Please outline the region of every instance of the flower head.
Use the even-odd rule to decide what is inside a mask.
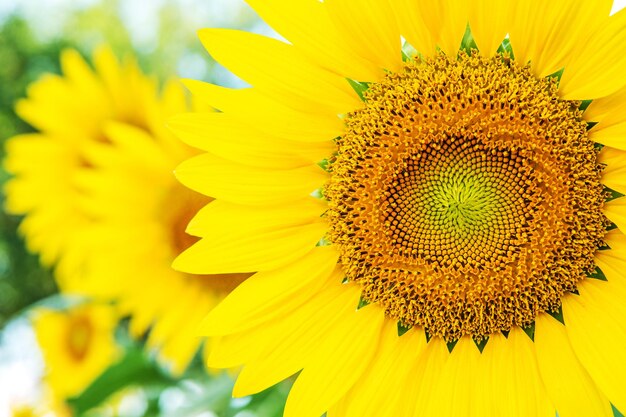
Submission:
[[[209,29],[199,35],[212,56],[253,87],[237,91],[190,81],[191,90],[222,113],[180,116],[172,125],[186,142],[210,152],[181,164],[176,175],[191,188],[216,198],[191,221],[190,231],[202,239],[178,258],[175,267],[194,273],[256,272],[208,316],[203,332],[221,337],[208,362],[214,366],[244,365],[235,387],[236,396],[254,393],[300,371],[286,404],[286,417],[349,416],[501,416],[611,416],[611,404],[626,411],[626,397],[616,376],[626,371],[622,345],[626,339],[626,283],[620,271],[626,266],[624,223],[624,135],[626,10],[610,17],[611,1],[586,2],[358,0],[249,0],[250,5],[290,43],[236,31]]]
[[[103,48],[94,54],[95,71],[74,51],[67,51],[61,56],[63,75],[45,77],[30,87],[28,97],[17,104],[18,113],[40,132],[11,138],[7,144],[6,168],[14,175],[6,186],[7,210],[24,216],[21,227],[29,247],[40,255],[45,265],[55,266],[55,276],[63,292],[110,300],[118,303],[122,313],[131,316],[130,331],[139,337],[151,328],[148,343],[173,373],[182,373],[201,345],[194,331],[205,314],[247,275],[199,277],[173,271],[170,265],[175,256],[198,240],[185,233],[186,222],[210,199],[186,189],[176,181],[172,173],[176,165],[197,152],[176,139],[164,124],[169,116],[193,108],[199,111],[208,107],[199,103],[191,105],[178,81],[170,81],[160,90],[156,82],[142,73],[133,60],[118,61],[109,49]]]
[[[56,398],[66,399],[79,395],[86,388],[117,359],[119,351],[114,338],[114,331],[117,321],[117,315],[111,307],[104,305],[82,305],[66,311],[58,311],[46,309],[42,309],[36,312],[33,324],[38,341],[44,357],[46,374],[45,381],[50,388]]]

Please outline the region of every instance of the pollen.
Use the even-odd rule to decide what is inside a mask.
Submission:
[[[593,255],[602,244],[609,223],[602,211],[606,193],[600,181],[602,166],[597,160],[598,150],[588,137],[579,102],[560,100],[556,78],[537,79],[529,70],[503,55],[488,58],[462,52],[455,59],[442,54],[430,59],[417,59],[406,63],[403,71],[389,74],[365,93],[365,107],[346,116],[346,133],[337,140],[337,154],[330,163],[331,180],[324,193],[329,202],[330,241],[338,246],[347,279],[361,284],[364,299],[383,306],[387,315],[405,326],[423,326],[430,336],[440,336],[451,342],[467,334],[480,341],[492,333],[531,325],[538,313],[558,311],[563,294],[575,291],[578,283],[595,271]]]

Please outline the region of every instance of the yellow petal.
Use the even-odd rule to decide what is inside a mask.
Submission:
[[[103,82],[107,86],[107,90],[118,108],[123,108],[128,86],[125,83],[123,79],[119,62],[110,47],[99,47],[94,54],[94,65]]]
[[[585,281],[583,286],[584,290],[589,296],[602,301],[609,312],[617,317],[626,317],[626,303],[624,303],[626,292],[626,279],[621,271],[626,264],[626,260],[623,253],[618,253],[617,249],[599,251],[595,259],[598,266],[607,277],[607,281],[590,279]]]
[[[411,415],[402,411],[407,403],[404,392],[408,383],[412,384],[413,375],[410,374],[411,366],[426,347],[426,338],[424,332],[412,329],[399,338],[398,334],[397,321],[387,319],[384,326],[379,347],[371,366],[340,402],[329,411],[329,416],[354,417],[372,416],[381,417],[391,417]]]
[[[608,16],[611,8],[611,0],[585,1],[577,1],[573,2],[563,0],[548,2],[537,0],[525,0],[516,2],[517,7],[510,22],[509,34],[516,60],[524,64],[531,61],[531,67],[536,74],[541,77],[551,74],[567,66],[564,77],[571,71],[569,64],[572,55],[581,56],[580,46],[589,36]],[[594,57],[597,51],[592,50]],[[585,59],[591,56],[585,54]],[[561,86],[565,85],[561,80]]]
[[[566,333],[572,323],[570,314],[565,314],[565,326],[547,314],[543,313],[536,317],[534,342],[540,371],[547,391],[558,412],[559,416],[566,417],[592,416],[605,417],[612,417],[612,411],[609,401],[598,388],[575,354]],[[575,296],[564,296],[564,309],[566,302]]]
[[[318,143],[305,143],[292,141],[262,133],[255,129],[240,123],[237,119],[226,113],[193,113],[179,115],[169,120],[168,125],[183,141],[191,146],[210,152],[220,157],[244,164],[265,168],[288,169],[302,167],[329,157],[336,149],[336,145],[330,140]]]
[[[300,168],[285,170],[273,170],[252,167],[228,161],[207,153],[190,159],[182,163],[175,171],[176,176],[183,184],[192,189],[208,196],[236,203],[247,204],[260,204],[283,203],[304,198],[323,185],[327,180],[327,173],[316,165],[312,165]]]
[[[626,331],[624,299],[619,297],[624,295],[623,273],[625,262],[612,264],[618,266],[620,271],[618,277],[611,269],[606,270],[612,279],[608,282],[590,279],[586,280],[578,287],[580,296],[568,296],[563,301],[563,309],[566,325],[566,330],[574,350],[580,361],[591,376],[598,387],[619,410],[626,410],[626,392],[623,388],[623,376],[626,372],[626,357],[623,352],[626,344]]]
[[[474,383],[476,377],[480,372],[481,354],[473,340],[466,336],[459,339],[444,366],[430,398],[428,400],[423,414],[429,416],[453,417],[461,415],[474,416],[482,416],[484,411],[483,406],[484,402],[479,397],[486,394],[478,390],[477,384]]]
[[[606,164],[606,166],[602,173],[602,183],[608,187],[621,193],[626,195],[626,151],[620,150],[608,146],[604,146],[599,155],[599,162]]]
[[[626,87],[624,87],[612,94],[592,101],[583,114],[586,121],[602,122],[608,115],[619,115],[623,116],[626,111]]]
[[[621,197],[605,203],[604,208],[604,213],[608,218],[610,220],[617,225],[620,230],[626,231],[626,197]]]
[[[432,56],[438,47],[449,56],[457,56],[468,22],[468,2],[464,0],[435,0],[427,2],[412,0],[393,0],[396,17],[399,23],[401,33],[413,47],[424,56]]]
[[[94,72],[77,51],[73,49],[67,49],[61,52],[60,60],[62,71],[65,77],[72,83],[76,84],[87,92],[94,92],[100,90],[100,84]]]
[[[540,375],[532,340],[520,328],[514,327],[509,333],[508,338],[499,333],[490,335],[489,339],[482,353],[481,359],[483,366],[485,389],[489,394],[482,398],[489,410],[489,414],[482,413],[481,416],[533,417],[555,417],[555,408],[551,403]]]
[[[61,137],[70,136],[64,140],[88,137],[99,134],[100,122],[112,116],[109,99],[105,94],[104,90],[96,91],[92,84],[91,91],[78,91],[79,86],[72,85],[67,78],[47,74],[27,87],[28,99],[19,100],[16,104],[16,111],[18,115],[39,130],[49,133],[59,133]],[[76,95],[83,98],[79,101],[75,100]]]
[[[610,119],[618,113],[611,113],[589,131],[589,138],[595,142],[622,150],[626,150],[626,118],[623,113],[618,115],[620,121],[616,122]]]
[[[116,149],[112,149],[113,155],[121,160],[126,158],[127,166],[133,166],[133,164],[141,165],[146,167],[147,171],[151,170],[155,172],[164,171],[168,171],[167,175],[172,175],[171,172],[173,162],[170,155],[165,154],[163,149],[156,143],[154,137],[143,129],[129,124],[113,122],[104,124],[104,131],[109,141],[115,145]],[[94,162],[98,157],[97,153],[90,154],[90,159]],[[99,166],[105,166],[111,162],[110,158],[109,161],[100,161]]]
[[[420,355],[416,355],[413,365],[406,380],[406,385],[408,389],[405,399],[407,403],[405,408],[410,411],[406,415],[423,415],[431,401],[439,401],[436,397],[436,391],[445,366],[450,356],[446,343],[440,338],[431,338],[427,344],[426,348]]]
[[[312,356],[307,359],[306,365],[294,384],[288,396],[284,413],[284,417],[318,417],[343,396],[361,376],[370,363],[377,348],[385,315],[380,307],[371,304],[351,314],[345,315],[342,320],[324,334]]]
[[[287,103],[295,109],[313,113],[330,112],[334,114],[341,114],[353,110],[361,105],[360,99],[344,78],[314,65],[300,54],[293,46],[274,39],[241,31],[222,29],[204,29],[199,32],[200,39],[209,52],[215,59],[234,73],[264,93]]]
[[[601,22],[599,28],[593,33],[584,33],[586,41],[581,44],[573,55],[572,60],[568,62],[560,82],[559,89],[564,100],[580,100],[601,98],[617,91],[623,87],[626,83],[623,75],[626,70],[626,54],[622,52],[622,47],[626,42],[626,11],[624,9],[609,18]],[[591,7],[596,7],[594,2]]]
[[[389,0],[353,0],[349,1],[335,0],[327,0],[323,2],[330,18],[335,24],[335,28],[341,39],[345,39],[349,47],[361,57],[375,64],[379,68],[397,72],[402,67],[401,40],[399,30]]]
[[[394,0],[393,4],[395,14],[401,34],[419,53],[425,56],[432,56],[436,51],[438,30],[431,31],[431,29],[423,19],[423,15],[418,1],[413,0]],[[461,43],[462,34],[459,40],[459,47]],[[437,8],[441,3],[436,3]]]
[[[602,258],[605,256],[610,256],[617,259],[621,259],[619,254],[626,250],[626,236],[623,232],[618,229],[612,229],[606,233],[604,238],[605,242],[611,249],[615,249],[615,252],[611,251],[600,251],[596,253],[596,257]]]
[[[251,206],[235,204],[225,201],[217,200],[208,204],[197,213],[190,222],[186,230],[191,235],[213,239],[217,239],[218,236],[227,234],[238,228],[245,229],[250,233],[274,230],[304,225],[320,221],[320,217],[326,208],[326,203],[318,199],[308,197],[292,201],[289,205],[277,204],[251,207]]]
[[[242,283],[223,300],[205,319],[200,330],[203,335],[214,335],[240,332],[256,326],[268,320],[288,314],[297,307],[303,304],[316,293],[332,274],[336,267],[338,254],[333,246],[316,248],[302,258],[280,269],[257,273]]]
[[[285,106],[278,102],[261,95],[256,89],[231,89],[211,84],[190,80],[184,80],[185,86],[196,96],[203,100],[208,104],[236,118],[241,123],[260,130],[273,136],[300,142],[326,142],[342,135],[344,130],[344,125],[340,118],[333,114],[309,114],[296,111]]]
[[[481,0],[474,0],[470,2],[469,11],[469,21],[471,32],[479,50],[483,56],[489,57],[494,56],[508,33],[510,23],[513,11],[513,7],[511,2],[503,1]]]
[[[218,355],[211,354],[209,364],[223,364],[225,359],[235,362],[234,357],[242,354],[232,355],[226,350],[238,350],[239,345],[252,346],[252,353],[245,352],[246,360],[237,362],[246,364],[237,379],[234,390],[234,396],[243,396],[258,392],[296,373],[304,367],[308,359],[316,351],[320,341],[332,327],[349,315],[353,314],[360,295],[359,287],[352,285],[344,285],[338,280],[326,285],[307,302],[286,316],[267,322],[263,325],[240,333],[223,337],[221,342],[224,348]]]
[[[343,76],[360,81],[377,81],[382,75],[381,67],[358,56],[342,38],[332,22],[324,5],[316,0],[247,0],[247,2],[266,22],[318,65]]]
[[[320,217],[313,214],[319,211],[319,205],[312,199],[313,204],[302,202],[292,205],[248,207],[235,205],[220,201],[216,201],[210,204],[202,218],[192,225],[193,234],[202,234],[202,239],[184,252],[176,259],[173,265],[175,269],[199,274],[242,273],[274,269],[295,261],[310,252],[325,234],[328,226]]]

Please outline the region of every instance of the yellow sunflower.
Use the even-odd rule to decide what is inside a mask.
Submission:
[[[53,397],[51,393],[46,392],[36,399],[31,399],[26,403],[18,403],[11,405],[9,417],[71,417],[72,413],[65,403],[60,402]]]
[[[42,309],[36,312],[33,325],[38,342],[43,354],[46,373],[44,379],[54,394],[55,398],[65,399],[77,396],[111,365],[119,356],[119,350],[114,338],[114,332],[117,321],[117,315],[112,307],[104,305],[91,305],[87,304],[75,307],[66,311],[58,311],[46,309]]]
[[[94,57],[95,71],[74,51],[66,51],[61,57],[63,76],[46,76],[30,87],[28,98],[18,103],[17,112],[41,132],[17,137],[8,140],[5,166],[14,176],[6,186],[7,207],[10,212],[23,215],[22,231],[30,248],[41,255],[43,263],[56,266],[55,274],[63,292],[108,299],[118,302],[122,312],[131,316],[131,331],[138,336],[152,328],[149,344],[175,373],[182,373],[202,342],[196,335],[197,324],[217,302],[247,275],[238,275],[220,278],[191,276],[171,270],[171,263],[175,256],[196,241],[183,231],[189,219],[199,208],[210,200],[185,188],[176,181],[172,173],[177,164],[198,152],[176,139],[164,125],[167,118],[190,108],[182,86],[176,80],[167,83],[160,94],[156,81],[146,77],[131,59],[121,64],[107,48],[97,51]]]
[[[410,416],[612,416],[611,404],[626,412],[626,395],[621,378],[626,374],[626,235],[626,130],[626,10],[610,16],[612,1],[556,1],[272,0],[247,0],[289,43],[234,30],[208,29],[199,35],[213,57],[253,87],[237,90],[189,81],[190,90],[222,113],[181,115],[170,123],[182,139],[208,153],[187,160],[176,172],[186,186],[217,199],[197,213],[187,230],[202,239],[179,257],[174,268],[201,274],[256,272],[208,315],[202,333],[220,337],[208,360],[214,367],[244,366],[233,392],[238,396],[254,393],[299,372],[284,410],[287,417]]]

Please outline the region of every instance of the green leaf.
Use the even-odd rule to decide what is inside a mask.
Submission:
[[[92,383],[83,393],[76,397],[68,400],[68,404],[74,410],[76,415],[82,415],[87,411],[101,404],[113,394],[128,386],[135,385],[171,385],[174,381],[165,375],[154,361],[148,359],[139,347],[130,348],[121,360],[109,368]]]

